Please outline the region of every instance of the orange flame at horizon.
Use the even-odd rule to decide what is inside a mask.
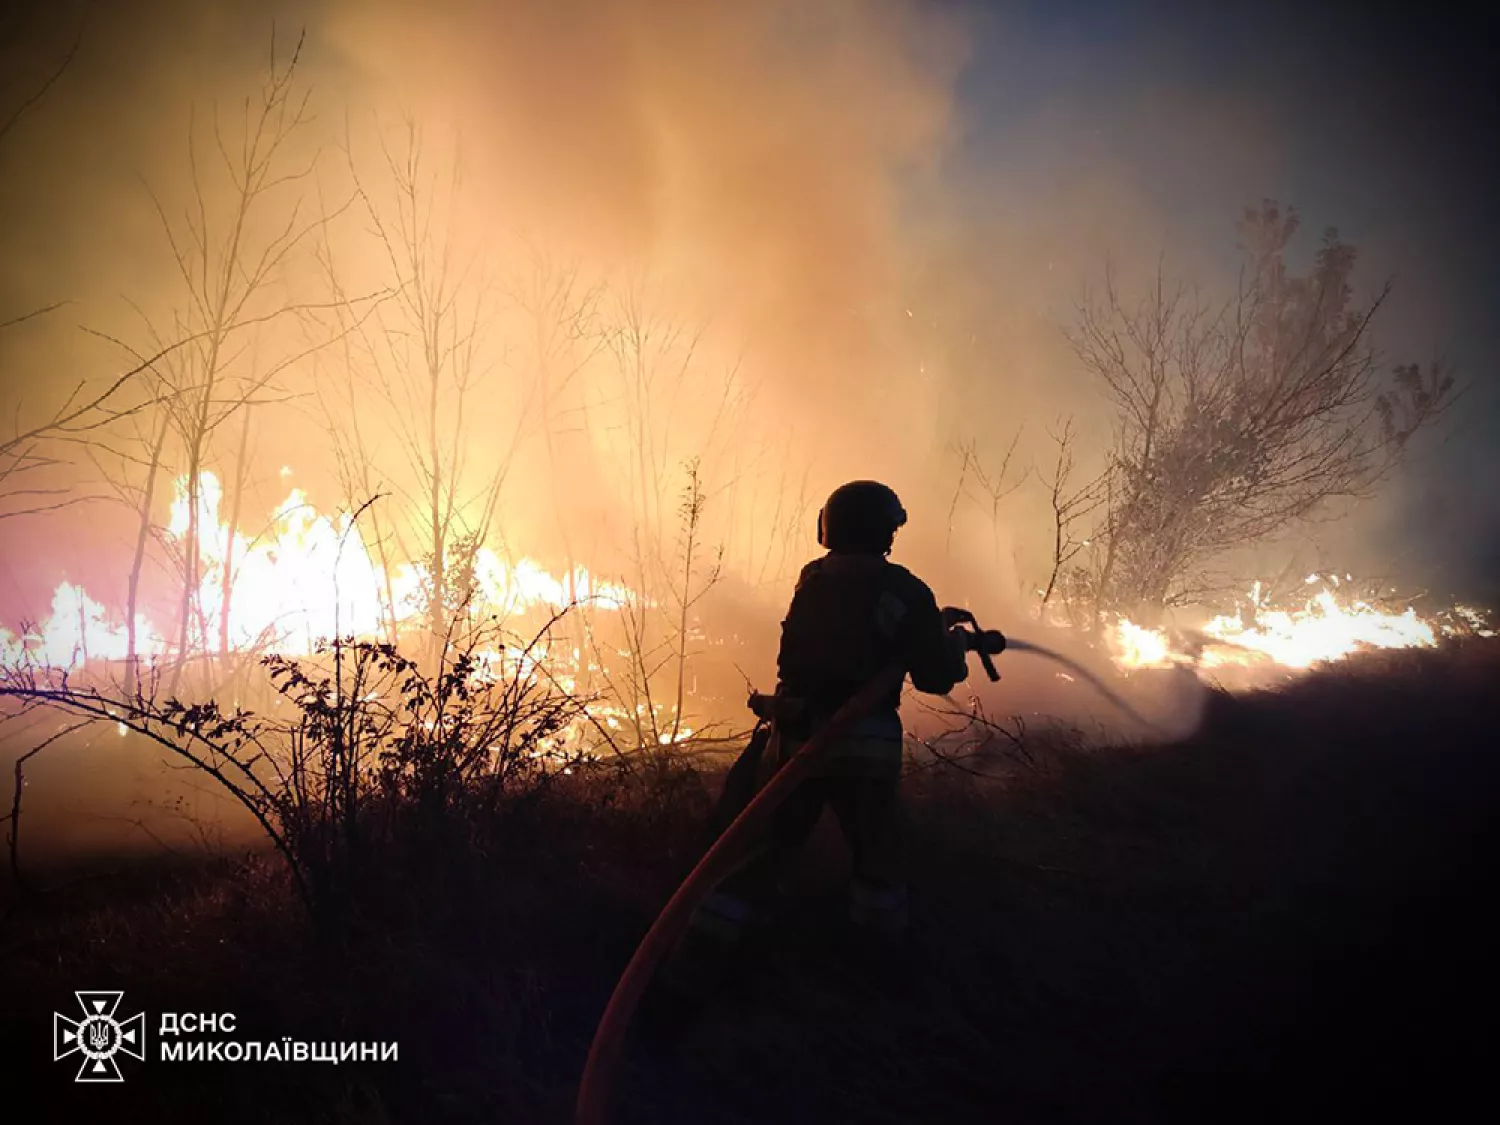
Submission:
[[[419,563],[394,564],[388,577],[371,556],[358,525],[349,513],[334,518],[317,511],[297,487],[272,511],[264,529],[253,536],[227,526],[221,516],[222,487],[214,473],[203,472],[198,481],[197,545],[201,576],[195,588],[188,651],[218,651],[222,624],[229,650],[309,656],[323,639],[339,636],[372,637],[421,622],[425,570]],[[75,669],[93,661],[122,661],[129,656],[128,629],[122,620],[80,586],[64,580],[54,589],[49,615],[19,635],[0,626],[0,660],[13,664],[26,660],[58,669]],[[482,545],[474,555],[475,615],[507,618],[540,608],[560,609],[579,602],[610,612],[644,602],[627,585],[601,580],[582,566],[561,577],[528,556],[509,562]],[[144,613],[136,613],[136,655],[151,661],[171,655],[178,645]],[[165,533],[182,546],[190,528],[187,476],[177,478]],[[229,569],[228,615],[225,623],[225,566]]]
[[[1341,660],[1365,649],[1434,648],[1442,639],[1466,635],[1495,637],[1483,612],[1463,604],[1424,618],[1412,606],[1396,613],[1356,598],[1340,597],[1336,575],[1325,581],[1315,574],[1308,577],[1306,584],[1322,583],[1321,588],[1298,609],[1270,607],[1261,582],[1255,583],[1248,595],[1248,614],[1217,615],[1196,629],[1191,644],[1176,643],[1169,630],[1144,627],[1124,617],[1116,621],[1106,638],[1113,662],[1123,671],[1190,665],[1198,669],[1267,667],[1296,672]]]

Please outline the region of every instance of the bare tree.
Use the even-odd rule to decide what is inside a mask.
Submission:
[[[38,422],[22,423],[20,419],[21,404],[16,405],[11,435],[0,440],[0,519],[51,511],[98,498],[58,482],[57,474],[73,466],[76,452],[97,449],[107,433],[119,424],[161,404],[160,397],[148,391],[144,398],[128,396],[143,375],[195,340],[190,338],[163,345],[154,355],[142,358],[135,366],[111,376],[103,386],[90,389],[88,380],[79,380],[63,404]]]
[[[961,500],[966,498],[983,505],[991,527],[993,559],[998,564],[1002,543],[1000,509],[1003,501],[1023,485],[1030,473],[1030,469],[1014,479],[1010,477],[1011,464],[1024,427],[1018,427],[996,466],[987,466],[976,438],[972,437],[955,442],[950,447],[960,460],[959,471],[948,514],[946,546],[951,549],[953,526]]]
[[[160,404],[154,393],[131,397],[155,366],[194,340],[181,339],[160,345],[155,356],[136,355],[137,364],[91,387],[89,380],[79,379],[62,404],[40,418],[23,423],[21,404],[17,403],[9,433],[0,443],[0,519],[51,511],[100,498],[94,493],[78,491],[66,478],[80,449],[92,459],[114,452],[109,443],[118,424]],[[0,86],[0,152],[25,120],[34,115],[73,64],[82,44],[86,19],[74,28],[65,49],[52,54],[40,69],[15,63],[37,50],[36,31],[19,7],[0,17],[0,56],[7,60]],[[20,313],[0,314],[0,334],[55,311],[67,302],[55,301]]]
[[[1081,484],[1075,481],[1074,432],[1072,418],[1063,421],[1060,432],[1051,435],[1058,451],[1050,477],[1043,480],[1048,492],[1053,521],[1052,561],[1047,584],[1040,594],[1039,609],[1043,613],[1060,585],[1070,586],[1068,602],[1073,604],[1086,576],[1083,568],[1073,562],[1092,543],[1088,537],[1081,537],[1080,525],[1106,503],[1109,470]]]
[[[743,434],[732,446],[733,465],[725,499],[728,518],[728,539],[738,548],[735,557],[752,587],[783,582],[796,574],[813,520],[815,504],[810,491],[811,462],[802,455],[795,431],[774,434],[770,441],[753,443]]]
[[[1385,380],[1370,340],[1370,327],[1390,291],[1388,285],[1367,304],[1356,301],[1351,285],[1356,253],[1329,229],[1308,273],[1298,276],[1284,260],[1299,224],[1297,215],[1269,202],[1245,211],[1240,227],[1247,263],[1235,294],[1218,304],[1158,271],[1153,288],[1136,302],[1123,296],[1112,269],[1107,269],[1102,293],[1085,295],[1070,339],[1085,367],[1100,379],[1115,410],[1116,431],[1098,564],[1097,587],[1105,605],[1149,614],[1206,592],[1194,579],[1213,560],[1327,510],[1334,500],[1365,495],[1398,464],[1411,436],[1435,420],[1453,397],[1454,382],[1441,367],[1398,366]]]
[[[345,355],[347,419],[329,418],[336,428],[348,431],[342,439],[346,472],[356,476],[366,494],[374,494],[373,471],[383,471],[411,518],[398,517],[392,532],[396,550],[421,563],[423,609],[431,645],[446,645],[460,607],[472,603],[475,555],[492,520],[523,426],[517,417],[509,442],[495,456],[479,457],[467,414],[494,361],[485,339],[495,312],[479,248],[465,248],[454,215],[462,179],[457,157],[444,173],[433,172],[420,129],[408,120],[401,150],[382,143],[382,173],[374,179],[357,168],[351,143],[347,153],[355,191],[378,251],[388,267],[388,297],[353,334],[360,347]],[[403,467],[373,457],[356,400],[364,387],[384,406]],[[402,542],[414,530],[417,537],[415,550]]]
[[[574,429],[583,429],[581,408],[568,404],[581,375],[604,349],[605,341],[597,319],[605,292],[603,284],[585,281],[577,264],[557,262],[536,246],[526,245],[524,262],[508,288],[510,301],[522,317],[528,400],[536,405],[549,468],[549,485],[563,543],[570,598],[578,597],[574,582],[578,561],[564,514],[566,508],[561,491],[577,474],[566,472],[559,458],[559,439]],[[492,502],[487,511],[486,524],[494,511]]]
[[[303,39],[284,63],[278,63],[274,35],[268,72],[257,96],[246,98],[238,138],[226,129],[216,108],[209,129],[218,179],[200,158],[201,139],[196,121],[188,126],[191,195],[180,218],[171,218],[166,203],[153,191],[152,197],[185,297],[166,332],[146,322],[154,339],[191,337],[194,342],[153,367],[168,392],[160,396],[180,450],[180,470],[185,486],[186,527],[182,538],[182,588],[177,626],[177,661],[169,691],[175,692],[184,664],[194,646],[209,651],[214,633],[202,600],[202,584],[211,565],[224,566],[228,560],[205,560],[202,549],[203,474],[212,462],[214,433],[250,405],[275,393],[275,377],[326,341],[260,363],[254,330],[298,308],[272,291],[290,258],[325,218],[306,219],[297,189],[310,172],[315,156],[299,163],[292,151],[295,137],[310,123],[309,91],[296,83]],[[220,605],[219,634],[227,641],[227,605]],[[253,339],[240,345],[235,338],[249,331]],[[236,528],[228,528],[232,545]]]
[[[724,454],[719,436],[742,412],[747,391],[733,365],[717,379],[705,372],[700,351],[704,332],[656,313],[643,287],[618,290],[604,324],[616,392],[600,413],[606,426],[623,440],[621,473],[627,486],[633,597],[623,609],[628,673],[609,676],[609,693],[617,700],[641,747],[674,746],[681,729],[691,634],[690,609],[720,579],[722,546],[714,546],[715,562],[700,579],[698,567],[707,532],[703,520],[714,491],[711,474]],[[682,492],[673,486],[672,476],[680,468],[686,478]],[[676,700],[670,718],[662,718],[669,695]]]
[[[714,562],[701,584],[697,585],[703,514],[707,501],[700,472],[699,461],[695,458],[684,467],[687,478],[679,510],[682,532],[681,565],[681,585],[674,591],[677,603],[675,693],[671,730],[667,740],[669,745],[675,745],[681,732],[689,655],[690,615],[693,608],[720,578],[722,564],[722,548],[718,551]]]
[[[125,691],[129,693],[135,691],[140,652],[139,615],[141,584],[151,542],[161,542],[160,529],[154,521],[154,510],[164,468],[164,455],[172,415],[165,407],[131,418],[131,430],[110,443],[90,448],[89,454],[99,477],[112,492],[115,500],[130,510],[136,529],[127,581],[125,612],[127,638]],[[164,392],[160,377],[148,371],[158,395]],[[144,479],[136,480],[139,470],[144,470]]]

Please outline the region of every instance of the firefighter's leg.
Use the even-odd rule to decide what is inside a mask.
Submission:
[[[703,900],[693,917],[692,926],[714,932],[732,942],[741,941],[750,927],[767,924],[774,908],[784,874],[815,828],[826,798],[822,781],[815,778],[804,782],[792,791],[772,815],[765,831],[736,868]]]
[[[822,783],[813,778],[797,787],[776,811],[765,831],[741,864],[705,897],[693,913],[686,936],[663,969],[661,982],[668,993],[689,1004],[701,1003],[719,985],[743,949],[752,931],[765,926],[772,912],[783,874],[815,827],[825,799]]]
[[[852,854],[849,917],[855,933],[863,943],[879,948],[898,947],[905,939],[909,918],[898,778],[852,776],[836,778],[830,797]]]

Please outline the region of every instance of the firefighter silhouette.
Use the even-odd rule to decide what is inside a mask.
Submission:
[[[729,774],[709,829],[714,838],[734,819],[769,774],[882,669],[899,662],[918,691],[943,695],[967,677],[965,641],[950,611],[940,610],[929,586],[887,557],[907,515],[894,491],[881,483],[861,480],[842,485],[829,496],[818,516],[818,542],[827,552],[803,568],[782,627],[776,695],[752,700],[764,722]],[[744,859],[695,909],[687,936],[661,972],[664,992],[695,1006],[708,997],[751,931],[765,932],[773,920],[781,885],[826,808],[831,805],[852,856],[852,875],[848,891],[848,920],[858,951],[883,954],[901,947],[909,921],[899,796],[903,738],[899,684],[841,740],[829,747],[809,776],[783,802]]]

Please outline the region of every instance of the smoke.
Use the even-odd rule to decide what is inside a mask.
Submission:
[[[374,89],[410,91],[422,117],[452,124],[495,224],[594,264],[618,282],[645,283],[679,323],[710,328],[705,369],[737,368],[756,394],[758,427],[773,441],[794,446],[822,491],[846,475],[909,476],[931,443],[937,409],[909,378],[919,362],[903,335],[904,284],[912,254],[903,220],[916,187],[931,177],[952,135],[954,85],[963,60],[961,19],[923,4],[876,3],[716,5],[577,1],[560,4],[398,6],[353,4],[333,9],[327,32],[357,74]]]
[[[809,497],[854,469],[879,475],[928,438],[912,402],[881,410],[900,362],[892,354],[903,264],[900,211],[913,183],[929,173],[949,134],[953,86],[962,58],[960,21],[910,5],[546,3],[332,4],[129,4],[60,13],[16,49],[39,53],[87,16],[79,57],[24,132],[6,143],[4,308],[23,309],[67,299],[67,312],[6,337],[5,392],[42,416],[71,389],[73,374],[97,376],[119,366],[121,354],[80,325],[141,345],[140,311],[158,325],[185,301],[152,200],[175,222],[192,209],[191,175],[209,182],[210,208],[227,187],[213,166],[213,127],[232,137],[241,101],[262,79],[273,38],[283,64],[299,24],[309,32],[301,73],[312,84],[315,124],[298,143],[319,150],[317,192],[338,199],[345,144],[379,198],[383,156],[408,114],[422,131],[427,173],[461,167],[461,210],[455,240],[489,260],[491,279],[503,288],[521,243],[639,300],[646,316],[703,337],[691,377],[698,400],[669,419],[675,439],[663,456],[675,465],[702,454],[718,380],[735,370],[738,396],[755,399],[754,418],[735,417],[744,446],[758,436],[778,455],[793,446],[818,479]],[[567,487],[546,490],[549,506],[574,496],[573,523],[620,505],[612,470],[589,439],[550,449],[546,466],[521,459],[524,472],[557,474],[558,458],[570,466]],[[286,461],[331,506],[315,428],[288,411],[257,440],[257,457],[273,470],[256,501],[264,510],[277,500],[274,467]],[[353,292],[390,283],[347,245],[362,233],[357,224],[342,236]],[[547,534],[525,508],[535,489],[509,497],[515,541]],[[98,528],[48,520],[54,543],[117,531],[108,513]],[[13,559],[20,587],[45,589],[55,578],[31,560]],[[505,430],[509,389],[473,408]],[[610,397],[596,377],[563,411]],[[716,487],[752,474],[739,462],[719,465]],[[895,414],[906,438],[871,444],[870,432],[891,433]],[[307,393],[306,367],[295,372],[293,393]],[[196,126],[193,165],[185,141]]]

